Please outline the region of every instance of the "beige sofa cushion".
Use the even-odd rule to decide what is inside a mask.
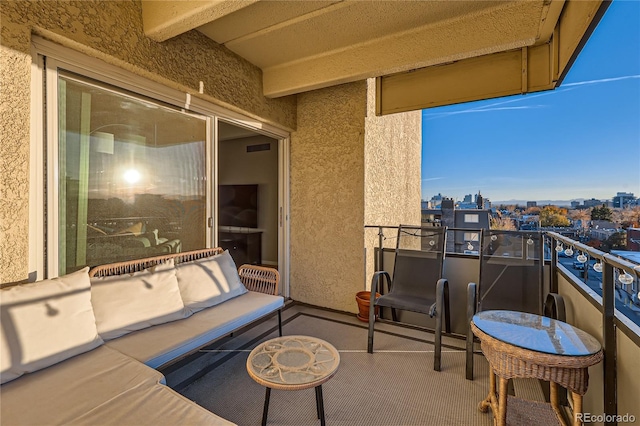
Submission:
[[[61,277],[28,284],[13,286],[0,290],[0,384],[14,379],[25,373],[36,371],[95,348],[103,343],[97,331],[94,314],[91,303],[90,281],[87,268]]]
[[[188,317],[191,313],[185,309],[180,294],[173,259],[168,262],[136,273],[107,277],[91,278],[91,300],[94,310],[98,332],[104,340],[114,339],[128,333],[155,325]]]
[[[241,281],[235,264],[229,252],[226,250],[218,255],[204,259],[187,262],[176,266],[176,270],[179,288],[185,306],[192,314],[248,292]]]
[[[186,319],[147,328],[107,342],[106,345],[142,362],[153,368],[160,368],[189,353],[237,330],[283,307],[285,299],[281,296],[275,296],[252,291],[249,292],[208,309],[203,310]]]
[[[232,424],[188,400],[161,383],[164,379],[162,374],[119,352],[104,345],[95,349],[48,368],[23,377],[0,387],[0,417],[3,425],[116,425],[121,426],[156,425],[228,425]]]

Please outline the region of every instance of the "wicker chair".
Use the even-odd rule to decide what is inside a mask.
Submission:
[[[395,260],[392,280],[389,273],[385,271],[376,272],[372,279],[369,315],[368,352],[373,354],[373,347],[375,319],[375,307],[384,307],[391,308],[393,321],[398,321],[396,310],[403,310],[426,314],[436,318],[435,335],[434,370],[440,371],[441,357],[441,344],[442,322],[444,315],[445,327],[447,333],[451,330],[448,281],[442,278],[446,232],[446,227],[417,227],[402,225],[398,228],[398,235],[395,253]],[[388,293],[376,298],[376,292],[383,293],[381,278],[385,279],[389,290]]]
[[[496,309],[504,309],[548,316],[564,321],[564,304],[561,296],[544,291],[544,254],[543,235],[537,231],[526,234],[516,231],[492,230],[482,230],[480,240],[480,278],[478,284],[469,282],[467,292],[467,324],[470,324],[474,314],[481,311]],[[474,336],[470,326],[467,331],[466,346],[466,378],[473,381],[473,360]]]

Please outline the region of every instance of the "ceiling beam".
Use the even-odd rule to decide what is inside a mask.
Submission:
[[[143,25],[145,34],[154,41],[162,42],[178,35],[196,28],[251,5],[260,0],[239,0],[173,1],[142,0]]]
[[[368,78],[411,70],[451,61],[519,48],[534,44],[541,30],[540,19],[544,7],[542,2],[504,2],[499,5],[447,20],[430,23],[404,31],[398,32],[276,65],[263,67],[263,93],[268,97],[278,97]]]
[[[376,86],[376,114],[381,115],[506,96],[554,89],[562,80],[609,5],[610,1],[591,1],[571,0],[566,2],[557,22],[550,40],[545,43],[453,62],[446,64],[422,68],[417,70],[379,77]]]
[[[474,101],[478,100],[552,89],[554,85],[552,74],[552,62],[554,47],[552,43],[534,46],[467,59],[448,64],[424,68],[411,72],[378,78],[377,89],[377,114],[381,115]]]
[[[558,36],[558,64],[559,68],[558,85],[561,83],[591,35],[604,15],[612,0],[588,1],[573,0],[568,2],[563,11],[554,36]]]

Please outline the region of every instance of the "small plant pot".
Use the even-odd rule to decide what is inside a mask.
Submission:
[[[371,292],[369,291],[361,291],[356,294],[356,301],[358,305],[358,311],[357,318],[364,322],[369,322],[369,312]],[[379,315],[379,307],[375,307],[375,318],[377,319]],[[376,298],[381,296],[379,293],[376,293]]]

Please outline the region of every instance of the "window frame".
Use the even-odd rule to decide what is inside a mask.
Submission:
[[[46,80],[45,89],[46,96],[44,101],[46,112],[46,141],[51,141],[43,146],[46,162],[43,166],[47,172],[44,188],[46,203],[44,207],[46,240],[46,268],[49,276],[57,276],[61,274],[60,268],[60,247],[59,214],[60,204],[59,181],[60,164],[59,151],[59,81],[61,75],[75,74],[93,81],[85,84],[94,85],[102,90],[133,97],[147,103],[155,103],[160,107],[168,107],[187,115],[196,116],[204,121],[206,126],[205,137],[206,196],[205,213],[207,222],[205,226],[206,231],[205,246],[211,247],[213,240],[212,228],[208,226],[209,218],[213,217],[211,183],[216,173],[213,167],[212,150],[214,143],[210,136],[212,132],[210,131],[212,120],[210,116],[192,112],[128,89],[119,87],[109,83],[78,73],[74,66],[65,62],[47,57],[45,71]]]
[[[101,82],[86,78],[75,73],[69,72],[65,67],[58,67],[55,74],[50,81],[50,86],[54,86],[58,93],[55,97],[58,101],[51,99],[47,107],[47,111],[52,111],[49,125],[59,126],[57,132],[58,138],[56,142],[48,145],[48,158],[52,159],[54,167],[48,167],[55,170],[56,176],[51,176],[49,182],[47,190],[50,202],[48,210],[50,212],[48,234],[53,236],[54,241],[47,249],[57,253],[58,274],[69,273],[69,266],[76,264],[73,253],[59,251],[64,248],[64,240],[69,246],[69,235],[64,235],[64,229],[69,228],[69,224],[76,222],[75,218],[71,218],[64,214],[59,213],[65,211],[65,205],[69,205],[69,199],[65,200],[66,195],[62,189],[64,176],[62,176],[63,170],[75,167],[73,163],[68,163],[68,159],[59,156],[71,150],[73,145],[69,145],[69,130],[60,120],[65,118],[63,111],[69,107],[69,95],[72,91],[68,88],[76,84],[81,87],[82,92],[96,90],[104,96],[117,98],[119,102],[128,102],[136,104],[141,110],[141,119],[160,111],[164,114],[168,114],[178,120],[178,116],[183,120],[196,120],[198,129],[202,138],[197,144],[204,149],[204,159],[198,155],[198,171],[204,173],[205,179],[199,193],[205,197],[203,214],[205,219],[196,225],[193,230],[200,236],[204,236],[204,246],[199,244],[191,249],[210,247],[211,243],[210,233],[207,228],[207,219],[210,214],[212,193],[208,189],[211,174],[216,170],[208,166],[206,159],[210,157],[211,140],[207,137],[212,121],[210,117],[175,107]],[[83,251],[88,260],[91,252],[88,248],[91,238],[87,234],[83,239],[80,233],[82,228],[76,228],[78,245],[82,240],[86,241],[86,250],[80,249],[80,244],[75,251],[75,257]],[[143,150],[138,150],[136,155],[142,164],[149,161],[149,146]],[[93,95],[89,95],[92,114],[97,110],[101,110],[100,106],[94,106]],[[90,154],[87,152],[86,167],[90,167],[89,158]],[[98,129],[112,126],[112,124],[102,124]],[[91,209],[91,201],[85,207],[85,216],[87,207]],[[118,108],[108,112],[118,114]],[[88,129],[85,129],[87,137],[91,134]],[[90,180],[88,177],[86,184],[88,189]],[[88,168],[86,172],[93,172],[92,168]],[[67,88],[64,92],[59,91],[66,86]],[[130,143],[126,149],[132,149]],[[187,235],[181,235],[181,241]],[[85,217],[85,221],[93,217]],[[85,223],[79,220],[77,224]],[[109,132],[114,130],[106,128]],[[154,170],[162,170],[161,167]],[[68,255],[72,253],[72,259]],[[123,258],[118,260],[128,260]],[[148,106],[152,106],[149,110]]]
[[[479,223],[479,214],[475,213],[476,214],[469,213],[465,213],[464,216],[464,223]]]
[[[477,242],[479,241],[479,232],[464,232],[463,237],[464,241]]]
[[[207,117],[206,151],[207,182],[206,190],[209,195],[218,184],[217,167],[217,120],[220,118],[279,140],[279,181],[279,267],[283,280],[283,293],[288,296],[289,244],[289,157],[290,136],[288,131],[212,103],[175,88],[180,85],[168,81],[164,84],[136,74],[101,60],[33,35],[31,51],[32,56],[31,77],[31,137],[29,233],[29,268],[32,281],[58,276],[58,235],[56,230],[58,221],[58,199],[51,194],[52,182],[58,182],[57,143],[58,139],[57,108],[58,101],[57,84],[58,69],[62,69],[170,106]],[[217,209],[217,194],[213,194],[207,202],[207,232],[206,243],[209,247],[217,244],[217,224],[213,223]],[[112,58],[112,62],[121,63],[124,67],[124,62]]]

